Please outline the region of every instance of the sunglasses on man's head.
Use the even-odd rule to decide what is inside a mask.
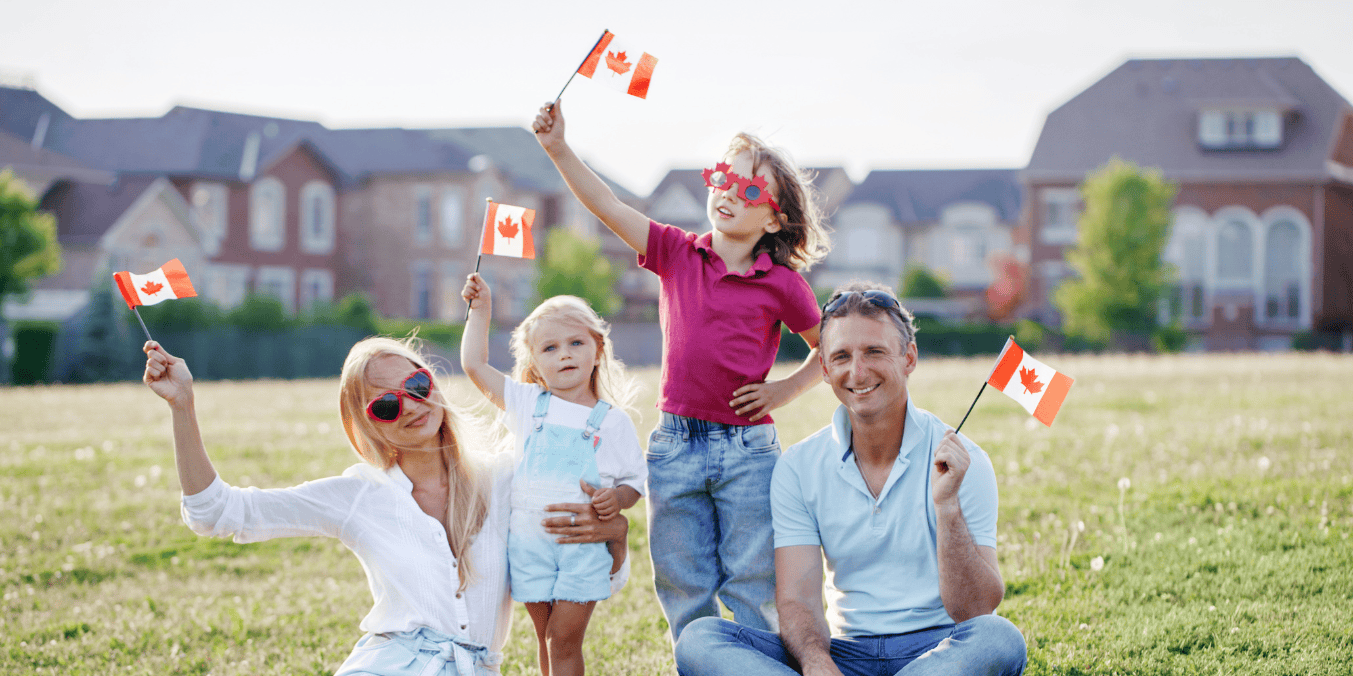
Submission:
[[[408,376],[403,382],[401,390],[393,390],[385,392],[371,401],[366,408],[368,414],[371,419],[378,422],[392,422],[398,419],[402,413],[402,400],[404,396],[419,401],[425,401],[431,393],[433,386],[433,379],[431,374],[428,370],[420,368]]]
[[[890,293],[882,290],[868,290],[864,291],[848,291],[834,296],[825,303],[822,310],[822,315],[828,315],[841,308],[848,299],[857,295],[861,296],[872,305],[888,310],[895,310],[900,308],[900,301]]]
[[[731,172],[731,165],[724,162],[718,162],[715,168],[703,170],[702,175],[707,186],[719,190],[726,190],[730,184],[736,183],[739,188],[738,196],[746,202],[748,207],[753,207],[763,204],[767,204],[778,213],[780,208],[767,189],[767,180],[763,177],[757,176],[749,179],[738,174]]]

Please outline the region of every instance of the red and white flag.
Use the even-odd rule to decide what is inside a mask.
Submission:
[[[532,229],[536,210],[497,203],[489,201],[487,208],[481,247],[481,254],[505,256],[534,259],[534,252]]]
[[[143,275],[139,275],[124,271],[115,273],[114,278],[119,290],[130,308],[142,305],[155,305],[165,300],[192,297],[197,295],[181,262],[177,259],[173,259],[158,269]]]
[[[1068,392],[1073,383],[1073,379],[1049,367],[1028,355],[1015,342],[1013,338],[1009,338],[987,382],[1018,402],[1039,421],[1050,427]]]
[[[637,50],[619,40],[612,32],[606,31],[591,53],[578,69],[577,73],[618,90],[645,100],[657,58],[647,53]]]

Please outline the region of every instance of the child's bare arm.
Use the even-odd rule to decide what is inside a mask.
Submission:
[[[489,318],[491,314],[491,289],[478,273],[471,273],[462,292],[462,297],[470,307],[469,317],[463,333],[460,353],[462,369],[486,398],[500,409],[505,408],[504,387],[504,375],[488,364],[488,344]]]
[[[800,396],[821,380],[821,365],[819,360],[818,335],[818,327],[814,326],[799,334],[811,348],[810,353],[795,371],[785,379],[745,385],[734,392],[734,398],[729,403],[737,415],[749,416],[749,420],[755,421]]]
[[[591,499],[592,506],[597,513],[599,518],[604,521],[612,518],[620,512],[620,507],[618,497],[614,488],[605,487],[596,490]]]
[[[532,125],[538,141],[553,161],[574,196],[593,214],[641,255],[645,255],[649,231],[649,219],[638,211],[620,201],[609,187],[586,165],[567,144],[564,138],[564,121],[559,102],[551,102],[542,106]]]
[[[620,509],[628,509],[634,506],[641,496],[637,490],[631,486],[622,484],[616,487],[615,490]]]

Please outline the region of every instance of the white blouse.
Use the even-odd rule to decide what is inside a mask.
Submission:
[[[412,483],[396,464],[386,472],[364,463],[351,466],[340,475],[281,489],[236,488],[228,485],[218,476],[205,491],[182,497],[183,520],[198,534],[222,537],[231,536],[239,544],[290,536],[325,536],[337,538],[360,559],[375,603],[359,626],[367,633],[410,631],[423,626],[488,647],[494,653],[500,653],[510,628],[511,611],[506,550],[513,468],[511,454],[498,454],[489,461],[492,483],[488,516],[470,548],[474,569],[472,582],[460,593],[458,565],[439,521],[423,512],[412,496]],[[612,578],[613,591],[623,587],[629,574],[629,560]]]

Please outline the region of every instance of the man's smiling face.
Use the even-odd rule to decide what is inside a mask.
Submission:
[[[907,382],[918,361],[915,342],[903,345],[900,331],[884,316],[848,315],[831,319],[821,339],[824,379],[832,388],[837,397],[851,413],[853,419],[864,421],[899,411],[908,399]]]

